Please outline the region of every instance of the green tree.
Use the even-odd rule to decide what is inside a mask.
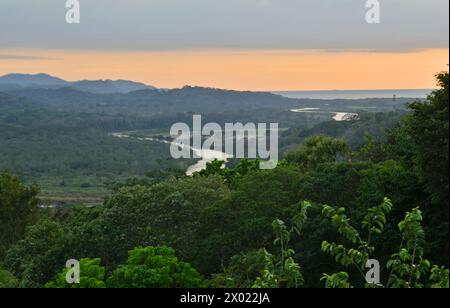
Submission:
[[[391,286],[395,288],[421,288],[424,286],[421,282],[421,278],[429,273],[431,265],[430,261],[426,260],[424,257],[424,253],[425,233],[421,225],[423,218],[422,213],[419,208],[415,208],[410,212],[406,213],[405,219],[398,225],[399,229],[402,234],[402,242],[398,253],[392,255],[392,257],[387,264],[387,269],[392,270],[387,283],[387,287]]]
[[[433,201],[437,204],[444,206],[448,209],[449,205],[449,180],[448,176],[449,172],[449,74],[447,72],[436,75],[437,83],[440,88],[432,92],[427,101],[423,102],[416,102],[410,105],[411,114],[407,119],[406,123],[409,133],[414,141],[415,149],[414,159],[419,176],[433,196]]]
[[[443,262],[448,263],[449,241],[448,237],[449,225],[449,104],[449,76],[448,72],[436,74],[439,89],[432,92],[426,102],[415,102],[409,106],[411,113],[405,120],[404,128],[413,142],[412,165],[413,169],[429,194],[431,200],[427,200],[428,206],[423,208],[423,213],[426,218],[424,222],[428,237],[427,248],[434,252],[433,260],[439,263]]]
[[[431,280],[432,281],[431,288],[435,288],[448,289],[449,287],[449,270],[444,267],[434,266],[431,271],[430,281]]]
[[[255,172],[260,170],[260,160],[255,160],[243,159],[233,168],[223,168],[224,161],[216,160],[210,163],[208,163],[206,169],[203,170],[194,174],[194,176],[198,176],[207,177],[213,175],[219,175],[223,177],[226,184],[231,188],[236,188],[237,186],[247,174]]]
[[[80,267],[80,284],[67,284],[66,277],[69,269],[65,269],[58,275],[56,279],[44,285],[47,288],[106,288],[105,279],[106,272],[105,268],[101,266],[101,259],[82,259],[79,261]]]
[[[224,268],[222,273],[212,275],[210,282],[211,287],[216,288],[251,288],[257,278],[266,267],[266,258],[267,252],[264,248],[247,252],[243,252],[238,255],[232,257],[228,266]]]
[[[350,266],[354,266],[365,280],[364,270],[367,262],[376,250],[372,243],[375,235],[380,235],[384,229],[387,221],[386,216],[392,209],[392,204],[389,199],[385,199],[383,203],[368,210],[367,214],[362,223],[362,229],[365,233],[366,239],[362,239],[362,233],[350,225],[350,220],[345,213],[345,208],[336,209],[325,205],[323,208],[323,214],[330,219],[333,226],[337,228],[339,234],[343,236],[348,242],[355,246],[349,249],[342,244],[332,243],[325,241],[322,244],[322,250],[335,258],[336,262],[346,267]],[[333,285],[340,285],[343,281],[344,275],[341,273],[336,275],[330,275],[324,274],[323,278],[328,286]],[[334,280],[332,282],[327,280]]]
[[[297,150],[286,153],[285,158],[287,162],[297,164],[304,170],[314,169],[319,165],[324,163],[340,161],[347,161],[351,150],[345,140],[341,139],[336,139],[322,135],[318,136],[310,137],[306,138],[303,145]]]
[[[273,230],[276,237],[274,244],[279,246],[279,254],[275,256],[265,251],[266,259],[266,266],[261,272],[261,276],[256,279],[253,287],[258,288],[279,288],[281,287],[298,288],[304,284],[304,279],[299,265],[294,259],[295,251],[289,246],[292,239],[292,234],[300,235],[301,232],[307,220],[307,214],[311,204],[307,202],[304,202],[299,205],[298,213],[293,218],[289,229],[284,222],[278,219],[274,220],[272,224]]]
[[[35,187],[25,187],[18,178],[7,172],[0,173],[0,260],[3,258],[9,246],[22,238],[24,234],[26,226],[33,222],[39,202],[37,197],[38,193],[38,189]]]
[[[110,197],[105,206],[105,210],[100,219],[99,226],[95,228],[95,234],[104,238],[102,243],[92,243],[94,246],[108,246],[103,249],[96,249],[108,266],[115,266],[126,261],[128,251],[136,247],[167,245],[174,248],[180,257],[204,272],[210,264],[204,260],[212,247],[203,247],[204,235],[199,233],[201,228],[210,229],[217,223],[205,217],[205,213],[216,210],[218,204],[229,196],[229,190],[218,175],[206,177],[195,177],[173,178],[149,187],[144,186],[124,187]],[[84,240],[89,241],[89,237]]]
[[[431,262],[424,258],[424,251],[425,233],[421,225],[423,217],[420,209],[416,208],[406,214],[405,219],[399,223],[398,227],[402,237],[399,252],[392,255],[386,266],[390,273],[386,283],[378,285],[366,284],[365,287],[421,288],[425,286],[438,288],[448,284],[447,270],[436,266],[431,270]],[[367,214],[362,223],[361,232],[353,227],[343,208],[336,209],[329,206],[323,206],[323,213],[337,229],[339,234],[345,238],[346,242],[351,244],[355,247],[349,248],[343,244],[331,243],[325,240],[322,244],[322,251],[334,257],[337,263],[345,267],[354,266],[361,275],[364,282],[366,262],[375,254],[375,248],[372,244],[374,237],[382,234],[387,222],[386,215],[392,211],[392,205],[389,199],[385,199],[384,203],[368,210]],[[350,275],[346,272],[341,272],[331,275],[323,274],[322,280],[324,280],[327,287],[342,288],[352,287],[349,281]],[[366,239],[362,238],[364,233]]]
[[[187,263],[182,262],[178,260],[173,249],[163,246],[155,247],[137,248],[129,252],[129,256],[127,264],[121,266],[113,272],[108,281],[108,286],[114,288],[187,288],[206,287],[206,280],[192,267]]]
[[[18,286],[18,282],[17,279],[8,272],[0,268],[0,289],[5,288],[14,288]]]
[[[11,247],[8,251],[4,262],[5,268],[18,278],[20,283],[20,287],[41,287],[55,275],[60,265],[65,263],[66,259],[61,255],[63,242],[64,231],[61,225],[54,221],[47,219],[43,219],[35,225],[27,228],[24,238]]]
[[[352,286],[349,281],[350,278],[348,273],[346,272],[339,272],[331,275],[325,274],[324,273],[320,281],[325,281],[325,288],[338,289],[345,289],[352,288]]]
[[[229,263],[230,259],[238,253],[252,251],[263,247],[272,253],[273,241],[272,221],[277,218],[284,221],[288,221],[296,214],[298,207],[298,189],[301,184],[299,180],[301,176],[299,170],[296,166],[281,166],[273,170],[260,170],[247,174],[236,188],[228,195],[220,201],[211,206],[203,213],[197,236],[201,249],[199,256],[204,262],[211,265],[204,274],[215,273]],[[204,264],[200,265],[193,263],[197,268],[204,268]]]

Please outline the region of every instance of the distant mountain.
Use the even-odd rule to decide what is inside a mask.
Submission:
[[[0,106],[13,105],[19,102],[21,100],[16,97],[5,93],[0,92]]]
[[[5,91],[29,89],[56,89],[60,88],[71,87],[76,90],[96,94],[124,94],[141,90],[156,90],[157,88],[140,83],[126,80],[86,80],[71,82],[66,81],[62,79],[45,74],[9,74],[4,76],[0,77],[0,90]]]
[[[34,75],[28,74],[9,74],[4,76],[0,77],[0,86],[5,89],[9,87],[16,88],[52,88],[65,87],[71,84],[62,79],[45,74],[38,74]]]
[[[71,87],[76,90],[86,92],[98,94],[107,94],[118,93],[118,90],[110,83],[105,81],[99,80],[95,81],[81,80],[83,81],[79,81],[72,83]]]
[[[139,116],[143,113],[148,114],[166,114],[175,115],[179,113],[194,113],[198,114],[213,113],[221,113],[229,111],[233,111],[237,113],[241,110],[268,108],[269,109],[280,109],[289,110],[293,108],[300,108],[304,105],[298,101],[269,93],[257,92],[245,92],[197,87],[187,87],[165,91],[149,89],[123,93],[104,94],[114,90],[110,84],[101,82],[83,82],[78,84],[83,90],[67,87],[56,89],[27,89],[6,91],[7,93],[15,96],[28,98],[61,111],[80,112],[92,112],[96,111],[114,114],[121,113],[133,113]],[[102,94],[92,93],[93,91],[104,93]]]
[[[103,94],[126,93],[142,90],[156,90],[156,88],[151,86],[146,85],[142,83],[132,82],[134,81],[120,80],[115,81],[111,80],[96,80],[92,81],[88,80],[84,80],[82,81],[78,81],[71,84],[71,88],[81,91],[97,94]]]
[[[142,90],[158,90],[156,87],[150,86],[143,83],[136,82],[125,80],[115,80],[117,81],[112,81],[112,84],[118,89],[120,93],[127,93]]]

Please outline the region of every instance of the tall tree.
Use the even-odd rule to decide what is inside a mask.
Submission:
[[[39,203],[37,196],[39,190],[35,187],[27,187],[23,185],[19,179],[7,172],[4,172],[0,174],[0,259],[3,258],[9,246],[13,244],[22,238],[24,234],[26,226],[32,222],[35,217],[36,210]]]
[[[61,254],[64,241],[64,231],[61,225],[54,221],[47,219],[43,219],[36,224],[27,228],[24,239],[19,241],[9,249],[4,262],[5,268],[12,274],[19,279],[19,287],[25,287],[30,288],[41,287],[56,275],[61,266],[69,259]]]
[[[179,261],[175,255],[175,251],[169,247],[162,246],[156,247],[137,248],[129,252],[129,256],[127,264],[119,267],[111,276],[108,282],[109,286],[113,288],[178,288],[182,287],[186,288],[205,287],[205,280],[190,264]]]
[[[13,288],[17,287],[18,283],[17,279],[14,277],[8,272],[0,268],[0,289],[5,288]]]
[[[80,267],[80,278],[78,283],[69,284],[66,279],[69,269],[65,268],[54,280],[46,284],[45,283],[45,288],[51,288],[55,289],[64,288],[106,288],[105,281],[106,271],[104,267],[101,266],[101,259],[98,258],[94,259],[86,259],[81,259],[79,263]]]
[[[350,149],[346,141],[342,139],[336,139],[322,135],[311,137],[306,138],[304,144],[297,150],[288,152],[285,156],[285,159],[290,163],[294,163],[298,165],[303,169],[314,169],[319,165],[324,163],[340,161],[347,161],[350,153]]]
[[[415,142],[415,153],[414,158],[418,174],[432,195],[434,203],[449,206],[449,180],[448,176],[449,168],[449,74],[447,72],[436,75],[437,83],[440,88],[432,92],[427,101],[423,102],[415,102],[409,106],[412,112],[407,121],[409,131]]]
[[[441,263],[443,262],[448,263],[449,247],[448,235],[449,227],[449,179],[448,175],[449,171],[449,74],[447,72],[437,74],[436,76],[439,89],[432,92],[427,101],[414,103],[409,106],[412,112],[410,116],[406,119],[406,124],[407,130],[414,141],[413,158],[413,165],[418,177],[430,195],[431,199],[431,206],[424,208],[424,216],[426,217],[424,225],[427,230],[428,238],[427,245],[434,253],[434,261]]]

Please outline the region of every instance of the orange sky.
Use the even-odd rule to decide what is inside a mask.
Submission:
[[[110,52],[75,50],[51,50],[33,49],[21,50],[0,48],[0,75],[11,73],[48,73],[68,80],[91,79],[127,79],[144,82],[158,87],[171,88],[192,85],[242,90],[274,90],[389,89],[417,89],[432,88],[436,85],[433,76],[436,72],[448,69],[449,49],[434,49],[405,52],[336,51],[296,50],[204,50],[153,52]]]

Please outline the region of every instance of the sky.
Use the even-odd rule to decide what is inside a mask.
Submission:
[[[0,75],[14,72],[25,73],[44,72],[70,80],[107,78],[116,79],[131,79],[166,88],[180,87],[187,84],[244,90],[304,90],[351,89],[417,89],[434,87],[433,73],[448,69],[449,55],[449,0],[380,0],[381,24],[368,24],[365,19],[366,11],[366,0],[122,0],[79,0],[81,8],[81,24],[69,24],[65,23],[65,0],[0,0]]]

